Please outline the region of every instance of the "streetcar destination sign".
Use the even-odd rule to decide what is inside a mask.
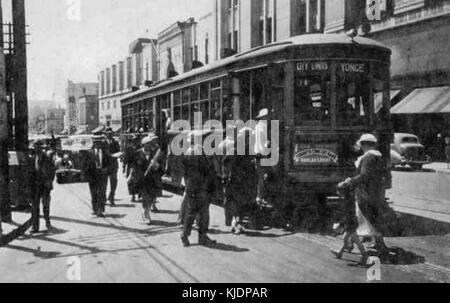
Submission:
[[[321,164],[337,164],[339,159],[338,155],[334,152],[330,150],[322,148],[311,148],[305,149],[300,151],[295,154],[294,159],[295,164],[297,165],[308,164],[306,165]]]
[[[325,62],[298,62],[297,65],[297,70],[302,72],[315,71],[327,71],[331,69],[331,63]],[[338,67],[341,72],[348,73],[363,73],[367,70],[364,63],[338,63]]]

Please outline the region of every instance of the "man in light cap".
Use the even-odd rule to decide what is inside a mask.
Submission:
[[[162,190],[162,181],[161,179],[164,172],[163,155],[159,146],[159,139],[155,134],[150,134],[141,141],[143,148],[137,151],[135,160],[136,166],[136,177],[138,186],[138,190],[143,200],[143,205],[144,211],[143,218],[149,224],[151,224],[151,220],[150,211],[157,212],[156,201]]]
[[[381,252],[384,252],[386,248],[383,238],[379,232],[382,227],[379,225],[384,222],[380,222],[381,209],[385,199],[385,172],[384,161],[381,153],[376,149],[378,141],[374,135],[370,134],[363,134],[357,143],[358,147],[362,150],[363,154],[356,162],[357,172],[355,177],[349,178],[344,182],[339,184],[339,188],[347,189],[345,188],[354,189],[356,196],[356,200],[363,216],[369,223],[370,227],[373,226],[375,230],[372,230],[370,236],[374,237],[376,242],[376,249]]]

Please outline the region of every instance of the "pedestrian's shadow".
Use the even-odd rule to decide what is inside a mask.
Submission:
[[[226,232],[218,229],[212,228],[208,230],[208,233],[214,235],[220,235],[231,234],[231,231],[228,231]]]
[[[261,232],[253,231],[246,230],[242,235],[247,237],[264,238],[278,238],[290,236],[296,234],[295,232],[290,232],[282,234],[265,233]]]
[[[165,227],[169,228],[174,227],[178,227],[179,225],[178,223],[174,222],[168,222],[156,220],[152,220],[152,222],[150,226]]]
[[[404,249],[397,247],[389,247],[386,251],[380,252],[375,251],[377,250],[369,249],[367,253],[368,253],[369,257],[373,257],[378,258],[383,265],[413,265],[422,264],[426,262],[426,258],[413,252],[407,251]],[[363,265],[358,262],[361,260],[355,260],[356,256],[360,257],[360,255],[354,252],[346,254],[352,256],[343,260],[350,262],[347,266],[356,267],[369,267],[373,265],[369,258],[368,263]]]
[[[389,247],[387,251],[379,255],[374,254],[380,258],[382,264],[389,265],[413,265],[422,264],[426,262],[426,258],[425,257],[399,247]]]
[[[113,207],[116,208],[136,208],[136,205],[134,204],[117,204]]]
[[[61,255],[61,252],[51,251],[42,251],[40,246],[36,249],[32,249],[24,247],[13,245],[8,245],[4,247],[7,248],[20,251],[21,251],[29,253],[32,253],[34,257],[44,259],[46,260],[55,258]]]
[[[249,252],[250,250],[246,248],[240,248],[236,246],[227,244],[219,243],[215,243],[217,244],[212,244],[207,246],[203,246],[209,249],[215,250],[226,251],[242,253],[243,252]]]

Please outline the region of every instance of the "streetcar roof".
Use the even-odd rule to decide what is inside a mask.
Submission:
[[[344,34],[306,34],[293,37],[287,40],[273,43],[254,48],[244,52],[236,54],[227,58],[221,59],[206,66],[191,70],[180,75],[162,81],[151,87],[132,92],[124,96],[123,101],[146,93],[150,91],[157,90],[171,84],[177,83],[199,74],[204,73],[227,66],[240,60],[251,59],[297,46],[304,46],[335,45],[355,45],[372,48],[378,48],[390,53],[390,49],[381,43],[374,40],[358,36],[353,38]]]

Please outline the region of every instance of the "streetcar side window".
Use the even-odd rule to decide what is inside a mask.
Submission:
[[[194,126],[195,118],[195,113],[199,112],[200,109],[199,104],[199,87],[197,86],[192,86],[190,89],[190,118],[189,118],[191,126],[192,127]]]
[[[181,98],[180,91],[176,91],[173,93],[174,103],[174,121],[182,120],[182,113]]]
[[[221,95],[220,97],[221,93],[220,90],[213,90],[211,94],[211,119],[220,121],[222,113],[221,112],[221,100],[220,102]]]
[[[311,75],[307,76],[301,75],[297,75],[295,79],[295,104],[294,102],[296,124],[300,125],[331,124],[331,74],[325,74],[323,75]]]
[[[202,117],[203,123],[204,123],[209,120],[210,114],[210,109],[209,90],[209,83],[204,83],[200,85],[200,109],[202,113]]]
[[[190,120],[190,93],[189,89],[183,89],[182,92],[182,119],[187,121]]]

